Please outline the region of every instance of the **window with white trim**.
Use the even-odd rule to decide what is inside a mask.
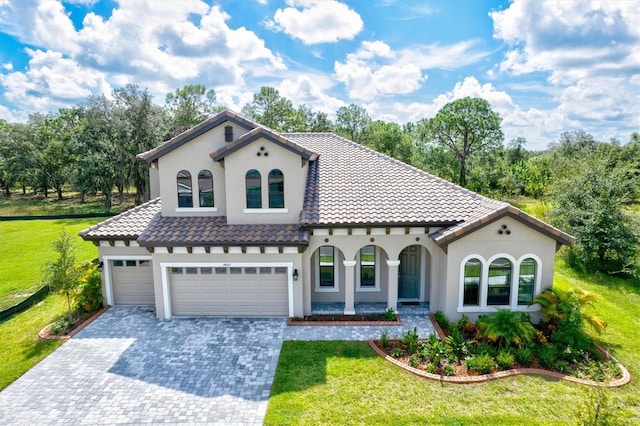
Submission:
[[[199,202],[200,207],[214,207],[213,179],[212,173],[208,170],[201,170],[198,175]]]
[[[495,259],[489,266],[488,275],[487,306],[495,306],[510,305],[511,275],[512,277],[512,264],[508,259],[504,258]]]
[[[479,301],[480,287],[482,268],[482,262],[478,259],[474,258],[467,261],[464,266],[463,299],[463,306],[479,306]]]
[[[335,248],[332,246],[321,246],[319,249],[318,260],[319,258],[319,286],[323,288],[335,288]]]
[[[256,208],[262,208],[261,178],[260,172],[254,169],[247,171],[245,178],[246,184],[246,205],[247,209]]]
[[[284,176],[281,170],[277,169],[274,169],[269,172],[268,179],[269,201],[269,208],[284,208]]]
[[[527,305],[531,304],[533,300],[534,290],[536,279],[536,273],[537,265],[535,260],[531,258],[526,258],[520,262],[518,293],[518,305]]]
[[[375,288],[377,283],[376,282],[376,247],[371,244],[360,249],[359,257],[360,259],[360,279],[359,286],[365,288]]]
[[[180,208],[188,208],[193,207],[193,201],[192,180],[191,175],[187,170],[182,170],[177,173],[177,184],[178,206]]]

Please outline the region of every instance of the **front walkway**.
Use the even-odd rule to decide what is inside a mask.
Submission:
[[[284,318],[263,319],[210,318],[157,320],[151,309],[119,306],[109,310],[0,393],[0,417],[2,425],[25,424],[70,424],[175,423],[206,424],[262,424],[266,410],[282,340],[365,340],[379,337],[383,329],[388,329],[391,336],[417,326],[424,337],[434,329],[426,316],[402,315],[403,326],[387,327],[287,326]]]

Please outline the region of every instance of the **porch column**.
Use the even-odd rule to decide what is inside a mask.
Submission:
[[[343,263],[345,267],[345,302],[344,315],[355,315],[355,308],[354,304],[355,294],[355,270],[356,260],[344,260]]]
[[[398,291],[398,275],[400,260],[387,260],[388,270],[388,286],[387,307],[392,309],[397,313]]]

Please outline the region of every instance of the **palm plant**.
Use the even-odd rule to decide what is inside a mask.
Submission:
[[[600,317],[586,310],[586,308],[593,306],[594,302],[598,300],[599,296],[594,292],[576,289],[572,289],[566,292],[552,288],[547,288],[536,297],[533,300],[531,304],[536,304],[540,305],[543,316],[543,320],[547,322],[552,328],[556,328],[561,322],[568,321],[577,327],[581,327],[584,321],[588,324],[599,334],[603,332],[607,327],[607,323]]]
[[[507,347],[511,346],[522,347],[532,342],[535,332],[534,328],[526,314],[518,313],[504,309],[500,309],[494,314],[483,316],[479,322],[479,336],[492,342],[497,343],[499,347]]]

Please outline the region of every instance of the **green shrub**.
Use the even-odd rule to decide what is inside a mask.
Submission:
[[[86,263],[79,268],[84,271],[79,284],[73,291],[72,296],[77,313],[90,313],[99,309],[102,305],[103,300],[101,284],[101,275],[97,266],[90,263]]]
[[[487,374],[491,372],[495,367],[495,363],[494,359],[490,356],[486,354],[481,354],[479,355],[472,356],[465,359],[465,364],[468,370],[472,371],[476,371],[483,374]]]
[[[444,332],[449,332],[450,328],[450,325],[448,320],[446,316],[443,312],[439,311],[438,311],[433,314],[434,318],[440,327]]]
[[[537,352],[537,358],[540,365],[546,368],[551,368],[556,362],[558,356],[556,348],[552,345],[549,344],[539,345]]]
[[[421,361],[419,356],[416,354],[412,354],[409,358],[408,363],[410,366],[415,368],[419,366]]]
[[[393,308],[389,308],[384,312],[384,316],[387,321],[396,321],[397,319],[397,315]]]
[[[474,355],[481,355],[485,354],[494,357],[498,355],[498,349],[494,346],[486,342],[482,342],[482,343],[474,345],[469,346],[469,352]]]
[[[500,309],[494,314],[484,315],[479,318],[479,336],[497,344],[501,347],[521,347],[531,343],[535,334],[535,330],[527,314],[514,312],[506,309]]]
[[[430,363],[426,367],[426,371],[429,373],[433,374],[437,374],[438,372],[438,366],[435,365]]]
[[[513,365],[515,361],[514,355],[507,351],[500,351],[496,358],[496,362],[499,368],[504,370],[512,368]]]
[[[455,368],[451,365],[446,365],[444,368],[444,374],[447,376],[453,376],[455,373]]]
[[[525,367],[529,367],[533,362],[534,358],[534,354],[532,350],[528,347],[525,347],[516,349],[515,354],[515,358],[517,362],[521,365]]]
[[[416,353],[418,349],[419,338],[416,326],[413,330],[409,330],[403,333],[403,337],[402,339],[403,343],[407,346],[407,349],[410,355]]]
[[[394,347],[391,351],[391,356],[394,358],[399,358],[403,356],[404,356],[404,350],[398,347]]]
[[[452,328],[450,334],[445,338],[444,342],[453,355],[458,359],[460,359],[467,355],[469,351],[468,352],[467,344],[464,338],[460,332],[457,328]]]
[[[463,314],[459,321],[457,322],[456,327],[460,332],[463,332],[464,330],[471,322],[468,316]]]
[[[570,362],[576,362],[578,354],[584,352],[593,353],[597,353],[590,337],[585,334],[581,328],[577,328],[567,321],[562,321],[556,329],[552,333],[549,340],[559,349],[561,350],[561,356],[566,360]]]
[[[389,346],[389,334],[388,330],[385,330],[381,333],[380,342],[381,347],[386,348]]]
[[[565,373],[569,371],[569,364],[567,361],[563,360],[559,360],[555,362],[555,369],[562,373]]]

